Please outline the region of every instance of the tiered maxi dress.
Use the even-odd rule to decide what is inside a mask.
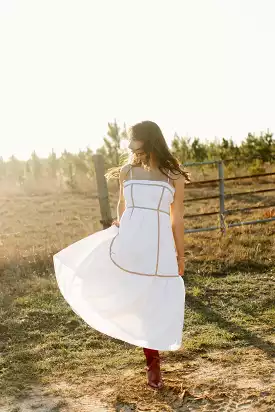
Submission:
[[[166,351],[175,351],[181,347],[185,305],[185,286],[183,278],[178,274],[176,251],[170,217],[170,205],[173,201],[175,190],[169,181],[133,179],[131,175],[129,180],[124,181],[124,194],[126,206],[120,221],[120,227],[113,226],[90,235],[70,245],[53,256],[54,266],[57,282],[63,296],[75,313],[93,328],[109,336],[140,347]]]

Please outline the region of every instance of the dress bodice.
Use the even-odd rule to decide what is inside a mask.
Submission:
[[[124,182],[124,195],[126,203],[126,208],[139,208],[152,210],[159,211],[164,213],[169,214],[170,210],[170,205],[173,201],[174,194],[175,190],[171,185],[171,184],[165,181],[147,180],[130,179],[125,181]]]
[[[179,277],[178,268],[176,256],[176,252],[172,230],[170,216],[170,204],[173,202],[175,189],[167,181],[153,180],[129,179],[124,182],[124,195],[126,206],[120,220],[120,225],[117,236],[113,240],[110,246],[110,258],[116,266],[128,273],[133,274],[147,276],[170,277]]]

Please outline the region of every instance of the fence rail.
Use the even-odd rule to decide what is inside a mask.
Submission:
[[[241,192],[237,192],[225,194],[225,182],[253,178],[271,176],[275,175],[275,172],[256,174],[234,177],[224,178],[224,160],[213,160],[215,161],[197,162],[192,162],[184,163],[182,166],[216,165],[218,170],[218,178],[216,179],[206,180],[189,183],[186,187],[188,187],[218,183],[219,191],[218,195],[185,199],[183,203],[195,202],[213,199],[219,199],[219,210],[209,212],[194,214],[187,214],[183,217],[190,219],[199,217],[219,215],[219,225],[207,227],[185,229],[185,233],[192,233],[219,230],[224,234],[227,228],[253,224],[264,223],[275,221],[275,217],[255,220],[234,222],[227,224],[225,218],[229,215],[236,213],[246,213],[253,210],[269,208],[275,207],[275,204],[267,205],[254,206],[242,208],[230,209],[225,209],[225,200],[235,196],[246,195],[250,195],[256,193],[262,193],[275,191],[275,187],[273,188]],[[106,180],[104,174],[104,160],[102,155],[94,155],[93,158],[95,167],[98,190],[98,196],[102,219],[100,221],[105,229],[110,226],[113,220],[111,214],[111,210],[109,202],[108,192]]]
[[[275,172],[271,172],[273,173],[266,173],[249,175],[241,176],[226,178],[222,179],[225,181],[231,181],[244,179],[257,177],[261,177],[275,175]],[[212,179],[210,180],[205,180],[192,182],[187,185],[193,187],[191,186],[201,185],[209,183],[216,183],[220,181],[220,179]]]
[[[188,214],[183,217],[188,219],[206,216],[219,215],[220,225],[210,227],[185,229],[185,233],[190,233],[219,230],[224,234],[227,228],[260,223],[265,223],[275,221],[275,217],[270,217],[270,218],[247,221],[235,222],[227,224],[225,218],[227,216],[231,214],[248,212],[252,210],[270,208],[274,207],[275,205],[264,205],[241,208],[233,209],[225,209],[225,200],[241,195],[249,195],[257,193],[262,193],[275,191],[275,187],[273,188],[241,192],[237,192],[225,194],[225,182],[253,178],[271,176],[275,175],[275,172],[256,174],[241,176],[226,178],[224,178],[224,164],[222,160],[217,161],[184,163],[183,166],[194,166],[212,164],[216,164],[218,169],[218,179],[214,179],[194,182],[190,183],[187,187],[212,183],[219,183],[219,195],[193,198],[189,198],[184,201],[184,203],[194,202],[213,199],[219,199],[219,210],[215,211],[195,214]]]

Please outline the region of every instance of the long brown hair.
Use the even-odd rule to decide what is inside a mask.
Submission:
[[[132,157],[131,164],[133,166],[143,166],[148,169],[150,162],[150,155],[153,154],[158,164],[158,167],[161,172],[168,177],[169,171],[177,175],[184,175],[186,182],[190,182],[190,174],[181,167],[179,162],[171,153],[161,130],[157,124],[151,121],[142,121],[130,127],[129,132],[132,140],[142,141],[143,143],[142,149],[146,155],[142,157],[134,153]],[[118,177],[121,166],[109,170],[106,174],[107,179]]]

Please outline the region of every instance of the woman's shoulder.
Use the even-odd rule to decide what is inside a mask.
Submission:
[[[132,166],[132,164],[128,163],[126,164],[125,164],[121,166],[121,170],[122,172],[126,172],[130,170]]]
[[[175,188],[184,185],[186,181],[185,171],[181,166],[180,168],[181,172],[177,170],[170,170],[169,173],[170,182],[172,183]]]
[[[122,166],[121,165],[120,171],[120,175],[123,180],[125,180],[125,179],[128,175],[132,167],[132,164],[128,163],[126,164]]]
[[[125,165],[121,166],[120,172],[121,170],[121,173],[126,173],[130,171],[133,165],[129,163],[126,163],[128,164],[123,164]]]

